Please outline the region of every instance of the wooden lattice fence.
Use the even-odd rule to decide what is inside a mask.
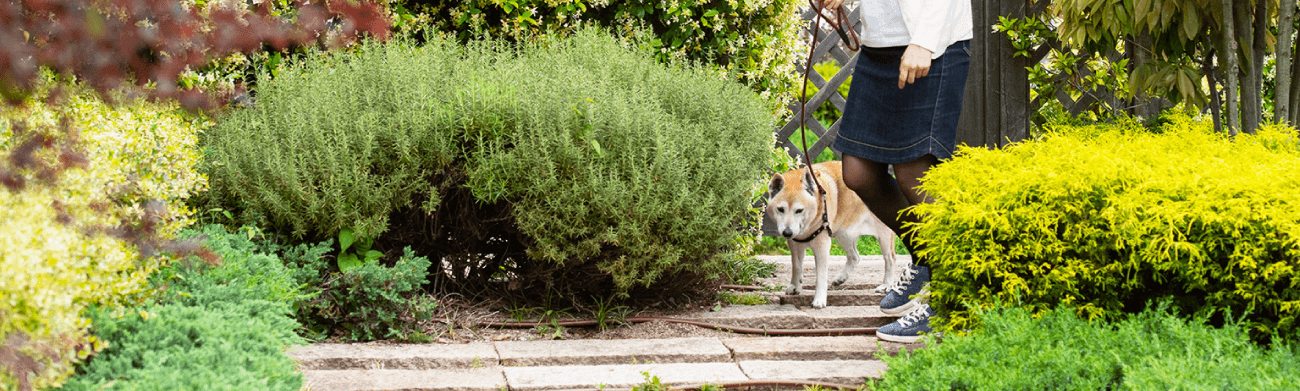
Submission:
[[[1013,57],[1014,49],[1004,35],[994,32],[990,26],[997,22],[999,16],[1016,17],[1043,12],[1049,1],[973,1],[973,16],[976,28],[971,50],[971,67],[958,134],[958,143],[996,147],[1024,139],[1028,135],[1030,113],[1029,88],[1027,66],[1042,59],[1049,51],[1050,45],[1044,45],[1029,58]],[[816,72],[808,72],[810,85],[815,85],[818,92],[807,99],[805,124],[819,139],[809,150],[810,156],[816,156],[831,145],[836,138],[841,121],[837,119],[829,128],[812,118],[813,113],[828,101],[842,112],[846,99],[837,90],[851,75],[859,53],[846,51],[840,37],[823,22],[814,54],[819,59],[829,56],[842,65],[839,71],[828,80]],[[780,146],[788,148],[795,157],[801,149],[797,132],[800,122],[798,101],[793,101],[788,106],[793,114],[788,122],[776,130]],[[811,40],[814,12],[806,9],[802,15],[805,24],[802,29],[805,40]],[[861,30],[859,10],[845,5],[848,17],[855,29]],[[801,78],[805,65],[801,62],[795,66]],[[1067,107],[1076,106],[1071,101]]]
[[[971,64],[957,136],[957,143],[995,148],[1025,139],[1028,135],[1032,106],[1029,97],[1028,65],[1040,60],[1049,52],[1049,45],[1044,45],[1030,58],[1012,56],[1015,50],[1005,35],[994,32],[991,26],[998,22],[998,16],[1019,17],[1043,12],[1049,0],[973,1],[974,37],[971,44]],[[815,71],[808,72],[809,83],[816,86],[817,93],[809,97],[804,109],[807,128],[818,137],[818,141],[809,146],[809,155],[815,157],[831,145],[837,137],[841,119],[836,119],[828,129],[812,117],[816,109],[828,101],[843,113],[846,98],[838,92],[838,87],[851,76],[859,54],[845,50],[838,35],[823,22],[814,53],[815,58],[833,57],[842,67],[828,81]],[[786,148],[793,157],[802,155],[798,132],[800,121],[798,100],[788,104],[793,116],[777,130],[778,146]],[[802,32],[806,40],[811,40],[814,12],[806,9],[802,15],[804,22]],[[846,14],[856,30],[861,31],[861,17],[857,8],[846,5]],[[777,235],[771,222],[764,218],[763,233],[770,236]],[[805,65],[801,62],[795,66],[802,78]],[[834,151],[836,158],[840,158],[839,151]]]

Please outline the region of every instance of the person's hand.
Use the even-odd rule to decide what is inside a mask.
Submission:
[[[915,44],[911,44],[906,49],[901,59],[899,81],[898,87],[902,89],[908,84],[912,84],[918,78],[927,76],[931,65],[931,51]]]
[[[838,9],[843,2],[843,0],[816,0],[819,1],[823,9],[827,9],[834,10]]]

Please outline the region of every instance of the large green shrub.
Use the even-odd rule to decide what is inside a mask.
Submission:
[[[1106,321],[1087,322],[1066,308],[1035,315],[1022,308],[997,308],[983,315],[983,326],[971,335],[948,335],[940,343],[902,355],[881,357],[889,367],[877,389],[902,391],[921,390],[1146,390],[1290,390],[1300,383],[1300,360],[1292,346],[1278,345],[1268,350],[1251,343],[1243,326],[1234,324],[1221,328],[1208,327],[1202,317],[1189,322],[1165,308],[1156,307],[1114,322]]]
[[[1018,302],[1036,312],[1067,305],[1090,319],[1109,318],[1137,311],[1150,299],[1167,298],[1187,312],[1243,316],[1257,335],[1296,335],[1300,306],[1300,148],[1294,128],[1272,127],[1231,140],[1210,130],[1209,123],[1174,114],[1154,134],[1133,124],[1060,127],[1042,138],[995,151],[966,147],[957,157],[928,173],[924,187],[939,202],[914,209],[925,216],[918,233],[938,271],[931,286],[931,299],[949,330],[971,328],[975,313],[997,301]]]
[[[616,38],[587,28],[568,38],[549,38],[515,48],[490,40],[463,47],[439,40],[417,48],[402,43],[365,45],[354,54],[333,55],[297,66],[258,88],[258,108],[233,112],[203,138],[215,201],[267,218],[273,226],[305,237],[330,238],[343,228],[355,227],[358,235],[377,239],[374,246],[395,256],[402,245],[415,245],[419,255],[450,262],[470,258],[450,277],[465,277],[465,267],[485,278],[507,277],[536,265],[596,265],[622,289],[653,282],[665,272],[688,269],[705,272],[714,270],[745,234],[738,228],[754,219],[751,203],[771,158],[773,108],[747,88],[690,65],[661,66],[647,52],[626,48]],[[496,223],[509,222],[500,232],[480,233],[478,222]],[[455,241],[458,229],[488,250]],[[483,258],[501,248],[516,255]],[[394,218],[403,221],[402,229],[386,231]],[[436,253],[425,248],[448,248],[459,253]],[[487,209],[502,211],[487,217],[474,214]]]

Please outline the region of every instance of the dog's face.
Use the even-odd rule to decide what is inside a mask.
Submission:
[[[788,239],[801,232],[812,224],[817,216],[817,204],[816,189],[808,169],[799,169],[777,174],[773,177],[769,187],[767,208],[766,212],[777,225],[777,232]]]

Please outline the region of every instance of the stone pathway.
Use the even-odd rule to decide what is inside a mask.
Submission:
[[[646,374],[658,377],[663,385],[679,385],[756,380],[809,380],[845,384],[862,384],[865,378],[878,378],[886,368],[874,355],[880,348],[894,354],[900,349],[917,347],[877,341],[874,336],[796,337],[734,336],[653,339],[501,341],[460,344],[381,345],[367,344],[317,344],[295,348],[289,352],[299,362],[311,391],[356,390],[558,390],[627,389],[646,382]],[[882,260],[868,257],[842,289],[830,292],[828,308],[814,309],[808,306],[813,293],[810,286],[799,296],[778,298],[782,304],[725,307],[721,310],[679,316],[719,324],[776,329],[873,327],[883,325],[895,319],[878,311],[880,296],[869,291],[880,279]],[[789,257],[764,257],[768,261],[782,263],[776,277],[763,281],[768,284],[789,282]],[[841,257],[831,265],[832,278],[844,262]],[[812,269],[812,260],[809,256],[804,267]]]

